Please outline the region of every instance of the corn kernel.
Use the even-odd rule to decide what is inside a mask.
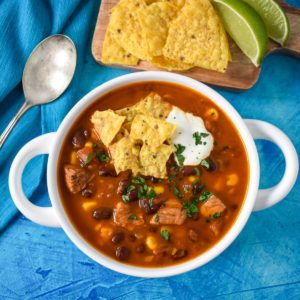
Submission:
[[[148,236],[146,239],[146,244],[149,249],[152,250],[156,249],[158,245],[157,241],[156,241],[155,237],[151,236]]]
[[[192,184],[194,182],[197,181],[198,178],[195,176],[189,176],[188,179]]]
[[[155,193],[159,195],[160,194],[164,193],[164,187],[162,186],[156,186],[152,189],[154,189]]]
[[[145,262],[152,262],[154,258],[154,256],[146,256],[144,259]]]
[[[112,228],[108,227],[102,227],[101,230],[100,234],[103,239],[108,239],[112,236],[113,232]]]
[[[74,165],[77,164],[77,153],[74,151],[72,151],[70,157],[70,163]]]
[[[82,205],[83,209],[87,211],[88,210],[96,206],[97,206],[97,202],[95,201],[86,201],[88,202],[84,202]]]
[[[90,141],[89,141],[85,143],[85,147],[89,147],[92,148],[93,147],[93,143]]]
[[[218,111],[214,108],[210,108],[212,109],[207,110],[205,114],[205,116],[211,119],[216,121],[217,119],[218,121],[219,115]]]
[[[227,176],[227,178],[226,185],[229,186],[233,186],[237,185],[237,184],[239,180],[238,175],[234,173]]]

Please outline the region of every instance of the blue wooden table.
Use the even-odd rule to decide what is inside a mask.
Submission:
[[[295,187],[285,200],[270,209],[252,214],[245,228],[233,244],[217,258],[208,264],[192,272],[170,278],[156,279],[143,279],[122,275],[107,269],[97,264],[80,252],[70,241],[62,230],[42,227],[31,222],[19,214],[14,218],[1,234],[0,239],[0,299],[7,299],[152,299],[208,299],[212,298],[225,299],[300,299],[300,183],[299,178]],[[287,133],[300,153],[300,76],[300,60],[290,57],[276,54],[266,58],[259,81],[250,91],[238,93],[216,89],[226,97],[241,114],[244,118],[256,118],[273,123]],[[84,57],[80,66],[81,77],[75,79],[78,90],[75,102],[86,93],[103,82],[127,72],[99,66],[94,62],[90,52],[90,45],[92,34],[90,34]],[[259,150],[262,170],[261,187],[268,187],[279,181],[284,169],[284,160],[279,150],[272,144],[258,141],[257,146]],[[41,205],[50,205],[47,193],[45,175],[31,198]]]

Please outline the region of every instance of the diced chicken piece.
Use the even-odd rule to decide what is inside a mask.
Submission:
[[[88,171],[76,166],[67,164],[69,165],[64,165],[65,179],[67,187],[70,191],[71,192],[75,194],[83,190],[87,185],[92,178],[91,174]]]
[[[77,151],[77,156],[83,165],[85,165],[87,163],[89,155],[93,152],[93,149],[91,147],[87,146]]]
[[[226,208],[226,207],[220,199],[214,195],[213,195],[201,206],[200,211],[203,217],[211,217],[215,215],[217,213],[222,213]]]
[[[171,200],[166,201],[164,206],[160,208],[156,214],[154,215],[150,221],[151,224],[160,225],[182,225],[186,219],[186,211],[182,209],[182,205],[181,204],[178,200],[174,199],[169,199]]]
[[[215,236],[221,235],[219,234],[221,233],[223,226],[223,219],[219,218],[218,219],[212,220],[209,225],[209,228]]]
[[[127,229],[132,227],[144,225],[144,220],[142,216],[137,216],[137,220],[133,220],[129,218],[132,214],[131,209],[130,211],[130,206],[121,202],[118,202],[114,210],[113,215],[113,219],[116,224],[123,227],[127,228]]]

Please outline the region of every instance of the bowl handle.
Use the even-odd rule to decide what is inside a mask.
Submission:
[[[18,153],[15,158],[11,166],[9,177],[9,187],[12,198],[14,202],[17,207],[26,217],[32,221],[42,225],[53,227],[61,227],[57,217],[53,207],[41,207],[34,204],[30,202],[23,192],[22,183],[22,177],[24,169],[28,162],[34,157],[43,154],[48,154],[53,140],[55,136],[55,133],[50,133],[43,135],[36,138],[27,143]]]
[[[282,152],[284,156],[286,165],[284,174],[280,182],[276,185],[270,188],[264,189],[259,190],[256,202],[254,206],[254,211],[258,211],[272,206],[284,199],[284,198],[290,191],[296,182],[299,166],[298,158],[297,153],[294,146],[289,138],[280,129],[269,123],[263,121],[246,119],[245,121],[254,139],[260,139],[267,140],[272,142],[278,146]]]

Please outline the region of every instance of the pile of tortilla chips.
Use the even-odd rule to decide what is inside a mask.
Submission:
[[[190,69],[194,67],[199,67],[221,72],[225,72],[229,61],[231,57],[226,33],[220,20],[210,1],[211,0],[121,0],[112,10],[102,50],[102,62],[108,64],[116,64],[137,65],[140,60],[146,60],[157,66],[170,70],[176,70],[181,71]]]
[[[165,178],[167,175],[166,164],[170,156],[175,151],[174,147],[166,143],[174,133],[176,126],[167,122],[165,119],[172,109],[172,105],[163,101],[158,94],[152,93],[136,104],[130,107],[115,111],[110,110],[102,111],[95,111],[90,120],[94,125],[94,129],[97,135],[104,145],[108,148],[114,164],[117,174],[126,170],[132,170],[133,175],[141,174],[147,176],[153,176],[157,178]]]

